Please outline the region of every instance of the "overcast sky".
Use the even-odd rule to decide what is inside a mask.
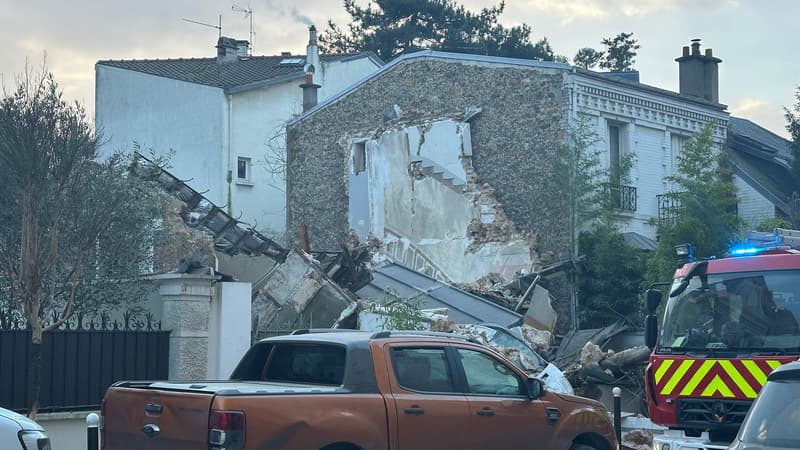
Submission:
[[[800,81],[799,35],[796,31],[800,17],[800,0],[506,0],[506,11],[500,19],[506,26],[525,22],[532,27],[534,40],[547,36],[556,53],[571,57],[582,47],[602,48],[600,39],[631,31],[641,44],[635,66],[643,83],[674,91],[678,90],[678,65],[674,60],[692,38],[702,38],[702,49],[709,47],[723,60],[720,66],[720,101],[728,105],[733,115],[750,119],[783,136],[787,136],[782,108],[793,104],[795,90]],[[0,0],[0,70],[6,90],[12,87],[18,74],[24,71],[26,61],[35,66],[41,65],[43,55],[68,99],[83,102],[91,115],[94,109],[94,63],[103,59],[141,59],[214,56],[217,30],[183,21],[183,17],[217,25],[221,13],[224,36],[248,39],[249,22],[244,13],[232,11],[235,2],[214,0],[129,0],[44,0],[36,1]],[[238,6],[251,7],[254,20],[254,55],[273,55],[285,51],[303,54],[307,36],[307,24],[314,23],[322,32],[329,19],[343,25],[348,22],[341,0],[238,0]],[[477,0],[460,0],[462,4],[474,11],[490,3]]]

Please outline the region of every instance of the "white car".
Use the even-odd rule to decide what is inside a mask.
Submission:
[[[3,449],[42,450],[51,450],[50,440],[41,426],[32,420],[24,416],[0,407],[0,441]]]

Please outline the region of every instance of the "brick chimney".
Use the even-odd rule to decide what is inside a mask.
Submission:
[[[682,94],[702,98],[712,102],[719,103],[718,65],[722,60],[713,56],[713,51],[709,48],[705,50],[705,54],[701,54],[700,47],[700,39],[693,39],[691,46],[684,46],[682,50],[682,56],[675,59],[679,64],[679,92]]]
[[[305,82],[299,86],[303,89],[303,112],[305,112],[317,105],[318,100],[317,97],[317,91],[321,86],[313,83],[313,72],[307,72],[305,76]]]
[[[241,59],[245,59],[249,57],[249,42],[246,40],[239,40],[222,36],[219,38],[216,46],[217,50],[217,62],[218,64],[233,62],[237,61]]]

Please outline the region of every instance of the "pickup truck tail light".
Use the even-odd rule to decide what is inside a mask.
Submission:
[[[211,410],[209,418],[209,433],[208,438],[209,450],[239,450],[244,448],[245,438],[245,412],[238,411]]]

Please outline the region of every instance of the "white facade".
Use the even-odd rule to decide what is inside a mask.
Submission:
[[[739,177],[734,177],[734,183],[737,189],[738,205],[738,215],[743,221],[746,229],[755,229],[755,226],[765,219],[775,217],[775,205],[755,189]]]
[[[651,239],[656,237],[656,228],[649,224],[650,219],[658,217],[659,207],[656,199],[672,189],[665,178],[677,173],[677,157],[682,144],[693,134],[700,131],[707,122],[714,123],[713,137],[717,151],[721,151],[727,137],[728,113],[723,110],[706,106],[700,103],[683,100],[658,89],[629,87],[596,77],[577,74],[568,76],[565,82],[571,95],[571,117],[574,121],[578,113],[588,114],[596,123],[599,140],[597,145],[602,152],[602,163],[608,168],[611,160],[610,143],[610,130],[612,125],[619,130],[619,154],[633,153],[634,161],[629,174],[629,185],[635,188],[635,210],[622,211],[622,216],[626,218],[622,223],[621,231],[638,233]]]
[[[284,123],[302,111],[302,77],[228,94],[222,89],[105,65],[96,65],[96,127],[104,137],[101,155],[120,149],[132,151],[136,142],[145,156],[151,148],[156,155],[172,153],[169,170],[220,206],[227,205],[229,214],[280,240],[285,230],[285,179],[283,174],[273,175],[266,161],[285,150]],[[359,57],[322,62],[314,75],[314,82],[322,86],[317,93],[321,101],[379,68],[375,60],[365,55]],[[241,173],[239,164],[245,164],[245,173]]]

